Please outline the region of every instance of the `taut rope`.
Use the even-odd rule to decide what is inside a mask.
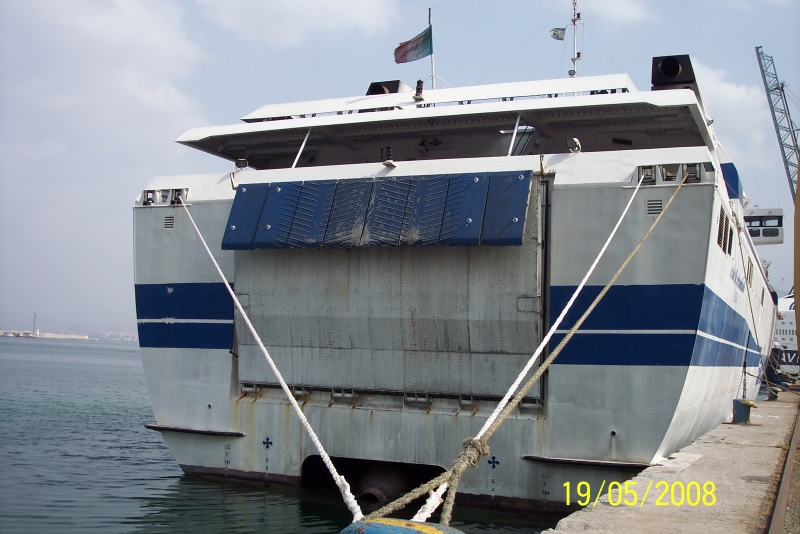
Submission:
[[[353,515],[353,523],[361,520],[364,516],[355,498],[351,492],[349,484],[343,476],[339,475],[330,458],[297,402],[274,362],[265,347],[238,299],[228,283],[220,267],[215,259],[182,198],[179,197],[181,203],[184,207],[189,218],[230,295],[273,372],[276,377],[299,419],[311,439],[339,489],[348,508]]]

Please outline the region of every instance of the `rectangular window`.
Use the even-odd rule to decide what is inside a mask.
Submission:
[[[733,241],[734,233],[732,227],[729,230],[729,236],[727,250],[727,254],[731,256],[732,250]]]
[[[722,250],[727,253],[728,249],[729,231],[729,221],[727,216],[723,214],[723,231],[722,229],[723,235]]]
[[[725,218],[725,211],[720,205],[719,212],[719,219],[717,219],[717,243],[723,250],[726,249],[722,245],[725,233],[725,223],[723,222]]]

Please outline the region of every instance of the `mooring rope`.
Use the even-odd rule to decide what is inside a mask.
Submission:
[[[771,382],[765,378],[767,376],[762,377],[745,371],[745,374],[763,381],[769,386],[774,386],[783,389],[783,387],[776,383]],[[790,389],[786,389],[786,391],[794,394],[800,396],[800,392],[795,391]]]
[[[271,368],[299,419],[308,434],[339,489],[346,504],[353,516],[353,523],[361,520],[364,516],[355,498],[351,492],[349,484],[343,476],[339,475],[330,458],[297,402],[294,396],[258,335],[249,318],[229,284],[208,246],[183,199],[179,197],[181,203],[185,209],[188,216],[209,256],[247,326]]]
[[[741,238],[744,233],[744,229],[739,220],[732,211],[734,221],[737,228],[736,236],[739,242],[739,255],[745,278],[747,277],[747,269],[744,263],[744,240]],[[753,333],[757,346],[761,346],[758,334],[758,329],[754,313],[754,308],[750,292],[752,279],[747,284],[744,292],[748,295],[748,309],[749,309],[753,326]],[[743,394],[746,387],[746,378],[737,390],[737,397],[741,388]],[[747,355],[748,347],[745,347],[745,351],[743,371],[746,369]],[[761,359],[759,353],[759,375],[762,371],[762,366],[764,362]],[[771,347],[767,347],[767,351],[771,351]],[[748,254],[748,259],[752,260]]]
[[[437,490],[428,492],[429,496],[425,503],[411,520],[417,522],[425,522],[443,501],[442,496],[449,484],[446,482],[441,484]]]
[[[641,239],[617,271],[558,345],[523,387],[505,407],[498,407],[475,438],[469,438],[463,441],[464,450],[457,456],[451,469],[393,502],[368,515],[368,519],[380,517],[396,511],[427,492],[448,482],[448,489],[440,521],[441,525],[448,525],[451,519],[455,496],[462,473],[468,467],[475,467],[481,459],[489,454],[488,440],[544,373],[629,264],[665,214],[688,177],[687,172],[662,210]],[[641,184],[640,180],[633,194],[611,234],[584,278],[536,351],[507,393],[504,400],[511,395],[536,360],[575,300],[602,256],[625,216]]]

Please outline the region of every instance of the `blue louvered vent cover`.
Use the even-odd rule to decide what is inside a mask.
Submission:
[[[243,184],[238,187],[222,242],[223,250],[244,250],[270,248],[394,246],[474,246],[478,245],[507,246],[522,244],[532,179],[532,171],[517,171],[421,176],[385,177],[370,179],[324,180],[259,184]]]

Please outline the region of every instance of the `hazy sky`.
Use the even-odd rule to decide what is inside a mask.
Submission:
[[[36,310],[42,331],[135,331],[132,260],[132,202],[154,175],[228,171],[231,163],[174,143],[174,139],[193,126],[232,123],[263,104],[362,95],[371,81],[400,78],[410,85],[430,74],[428,60],[395,66],[392,49],[426,27],[428,6],[433,8],[436,73],[455,86],[565,77],[570,53],[549,36],[548,29],[569,23],[570,0],[484,2],[393,0],[3,0],[0,4],[0,328],[29,328]],[[738,168],[746,190],[760,207],[782,207],[787,215],[786,245],[761,248],[761,256],[772,261],[771,280],[784,292],[791,287],[793,208],[754,51],[759,44],[774,58],[779,75],[800,96],[800,10],[797,0],[582,0],[580,6],[586,24],[580,33],[581,75],[627,72],[640,90],[648,90],[652,56],[690,53],[717,132]],[[794,105],[795,122],[800,122],[800,109]]]

